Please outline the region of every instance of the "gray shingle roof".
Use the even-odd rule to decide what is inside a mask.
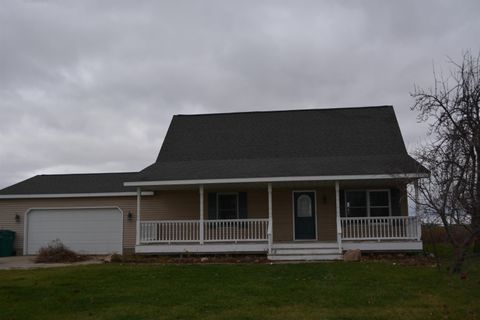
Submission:
[[[0,195],[14,195],[37,194],[63,194],[86,193],[111,193],[131,191],[135,191],[135,188],[130,188],[122,186],[124,182],[135,177],[139,173],[131,172],[123,172],[121,173],[105,173],[83,174],[65,174],[43,175],[38,175],[8,187],[0,190]]]
[[[428,172],[407,154],[395,114],[392,106],[374,107],[253,112],[174,116],[156,162],[139,173],[131,172],[115,173],[47,175],[39,175],[0,190],[0,195],[93,193],[101,193],[134,191],[134,188],[124,187],[123,183],[127,181],[155,181],[238,178],[383,174]]]
[[[396,117],[392,106],[326,109],[231,113],[196,115],[180,115],[174,116],[156,162],[139,173],[138,180],[144,181],[269,177],[378,174],[413,173],[424,170],[407,153]]]

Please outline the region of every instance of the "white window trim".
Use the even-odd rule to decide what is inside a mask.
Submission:
[[[351,208],[347,205],[347,192],[365,192],[366,196],[366,201],[367,217],[371,217],[370,210],[372,206],[370,206],[370,193],[373,192],[387,192],[388,194],[388,203],[389,215],[387,216],[391,217],[392,216],[391,195],[391,190],[389,189],[348,189],[344,190],[345,213],[345,217],[348,218],[348,213],[347,208]],[[373,206],[374,209],[375,208],[387,208],[387,206]],[[362,207],[353,207],[356,208],[364,208]]]
[[[238,216],[240,215],[239,210],[239,192],[217,192],[216,195],[216,219],[219,220],[225,220],[219,218],[219,196],[224,195],[235,195],[236,197],[236,206],[237,204],[236,213],[236,219],[237,219],[241,218]]]

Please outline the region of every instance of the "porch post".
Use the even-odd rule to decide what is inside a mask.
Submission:
[[[268,182],[268,213],[269,217],[267,234],[268,240],[268,253],[270,254],[272,253],[273,233],[273,223],[272,204],[272,184]]]
[[[337,235],[337,240],[339,252],[341,254],[343,250],[342,249],[342,231],[340,215],[340,203],[339,186],[339,182],[335,180],[335,184],[336,204],[336,215]]]
[[[140,226],[141,218],[141,189],[139,186],[137,189],[137,203],[136,226],[136,245],[140,245],[140,241],[141,239],[140,234],[141,230]]]
[[[200,230],[199,234],[200,238],[200,244],[204,244],[204,186],[202,185],[201,184],[199,188],[200,206]]]
[[[416,236],[417,240],[421,240],[421,222],[419,214],[420,210],[419,198],[418,181],[419,180],[414,180],[414,187],[415,207],[415,212],[417,228],[417,234]]]
[[[415,214],[418,218],[420,208],[419,201],[419,195],[418,184],[418,180],[415,180],[414,183],[414,188],[415,206]]]

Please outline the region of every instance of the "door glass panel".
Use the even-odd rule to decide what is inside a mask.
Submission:
[[[312,215],[312,207],[311,198],[307,195],[303,194],[298,197],[297,202],[297,216],[300,217],[311,217]]]

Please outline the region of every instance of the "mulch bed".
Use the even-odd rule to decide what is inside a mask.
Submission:
[[[263,255],[203,255],[167,256],[145,255],[114,255],[110,258],[112,263],[148,263],[171,264],[231,264],[238,263],[259,264],[263,264],[271,262]]]
[[[147,255],[114,255],[110,258],[112,263],[122,263],[145,264],[151,263],[162,264],[233,264],[237,263],[252,264],[264,264],[271,263],[265,255],[187,255],[177,256]],[[422,254],[388,253],[362,253],[361,261],[370,262],[377,262],[390,263],[395,265],[410,266],[430,266],[434,267],[438,264],[434,257]]]
[[[362,253],[361,261],[374,262],[382,262],[391,263],[395,265],[410,266],[428,266],[437,267],[437,260],[432,256],[421,253]]]

